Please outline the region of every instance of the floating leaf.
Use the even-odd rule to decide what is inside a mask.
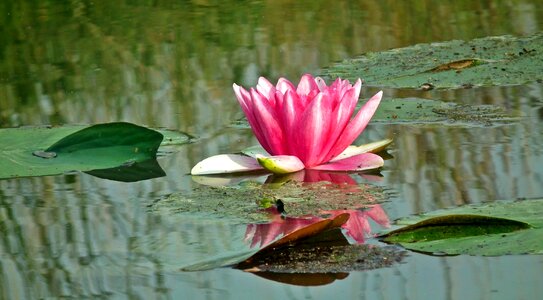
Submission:
[[[459,254],[482,255],[525,254],[543,254],[543,220],[541,216],[543,212],[543,199],[514,202],[499,202],[478,206],[469,206],[433,212],[423,216],[400,220],[401,224],[408,224],[408,226],[390,232],[380,237],[386,242],[397,243],[408,249],[423,252],[453,255]]]
[[[294,217],[309,215],[318,215],[322,211],[335,210],[349,208],[358,208],[372,205],[382,202],[386,199],[386,195],[380,187],[367,184],[355,184],[322,182],[306,183],[294,181],[288,181],[282,184],[269,184],[263,185],[259,183],[247,182],[239,186],[226,187],[200,186],[193,189],[192,193],[175,193],[159,201],[154,202],[149,206],[152,211],[169,214],[184,214],[188,217],[206,217],[228,219],[235,223],[246,223],[265,222],[269,220],[269,213],[260,210],[258,203],[263,199],[270,198],[274,200],[281,199],[289,216]],[[330,181],[335,180],[334,176],[349,176],[345,174],[329,173],[313,171],[321,174],[328,175]]]
[[[50,153],[56,153],[55,160],[67,161],[72,163],[79,164],[85,161],[108,158],[118,162],[111,167],[121,165],[127,163],[142,161],[155,157],[158,148],[163,139],[163,135],[156,131],[129,123],[119,122],[94,125],[78,131],[67,136],[58,141],[44,151]]]
[[[382,239],[387,242],[400,243],[413,243],[467,237],[492,234],[508,233],[519,230],[530,228],[530,225],[526,223],[508,219],[477,215],[448,215],[431,218],[406,227],[390,232]]]
[[[60,174],[71,171],[86,171],[127,166],[155,158],[157,149],[161,143],[162,134],[156,131],[129,123],[108,123],[91,126],[39,127],[32,127],[0,129],[0,143],[2,147],[0,151],[0,178],[39,176]],[[181,142],[181,135],[177,134],[177,142]]]
[[[381,86],[397,88],[454,88],[478,86],[509,85],[523,84],[543,79],[543,50],[543,32],[529,37],[517,37],[507,36],[489,37],[465,41],[455,40],[446,42],[426,44],[420,44],[408,47],[381,52],[372,52],[353,59],[348,59],[325,70],[324,75],[333,79],[339,77],[353,81],[359,78],[363,78],[367,86]]]
[[[508,123],[519,118],[507,114],[503,108],[493,105],[463,105],[435,100],[416,98],[393,98],[391,99],[383,99],[371,120],[372,123],[401,124],[440,124],[460,126],[465,125],[487,126],[497,124]],[[258,154],[267,155],[267,153],[259,146],[244,149],[243,153],[247,155],[254,156]],[[246,120],[238,120],[235,125],[238,128],[250,128]]]
[[[159,132],[164,136],[163,140],[160,146],[162,147],[165,146],[169,146],[182,145],[194,142],[197,138],[184,132],[168,129],[155,129]]]

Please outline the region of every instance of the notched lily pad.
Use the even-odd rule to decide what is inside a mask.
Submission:
[[[88,171],[124,167],[155,158],[159,145],[176,145],[190,142],[192,137],[181,132],[163,130],[169,138],[166,142],[161,143],[163,135],[160,131],[154,130],[128,123],[117,122],[91,126],[73,125],[58,127],[29,127],[0,129],[0,143],[2,147],[0,151],[0,178],[7,178],[54,175],[72,171]],[[145,175],[144,177],[159,176],[162,171],[159,167],[160,171]],[[135,176],[129,180],[135,180]]]
[[[131,158],[127,160],[140,161],[155,157],[158,148],[163,139],[163,135],[156,131],[143,127],[129,123],[120,122],[93,125],[68,135],[53,144],[44,151],[46,153],[56,153],[56,157],[60,158],[68,155],[85,157],[88,162],[98,158],[90,154],[105,154],[121,156],[129,155]]]
[[[540,33],[527,37],[499,36],[476,39],[468,41],[455,40],[446,42],[423,44],[381,52],[372,52],[353,59],[347,59],[323,71],[323,75],[332,79],[339,77],[351,80],[363,78],[367,86],[378,86],[398,88],[420,88],[426,86],[437,88],[461,88],[478,86],[514,85],[528,83],[543,79],[541,71],[543,64],[543,33]]]
[[[498,202],[477,206],[467,206],[433,212],[426,215],[399,220],[398,222],[407,226],[380,236],[385,242],[396,243],[408,249],[432,254],[449,255],[465,254],[491,256],[511,254],[543,254],[543,220],[541,216],[543,212],[543,199],[537,199],[514,202]]]

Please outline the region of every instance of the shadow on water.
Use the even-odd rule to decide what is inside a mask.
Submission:
[[[205,2],[139,2],[75,1],[67,3],[26,1],[4,1],[0,8],[0,127],[54,124],[87,124],[116,121],[179,129],[201,137],[200,142],[176,148],[174,153],[159,158],[156,170],[163,169],[167,175],[133,183],[104,180],[84,174],[0,180],[0,297],[8,299],[30,299],[54,297],[237,299],[260,297],[265,298],[479,298],[528,299],[543,293],[539,280],[543,266],[542,256],[472,257],[463,256],[436,258],[409,252],[403,263],[386,268],[301,277],[274,273],[276,282],[228,267],[196,272],[179,272],[181,266],[220,256],[234,255],[252,249],[246,240],[247,224],[221,216],[221,206],[211,218],[200,211],[182,213],[174,210],[154,211],[155,206],[166,203],[172,194],[193,195],[201,186],[186,174],[201,159],[219,153],[232,153],[256,143],[251,131],[227,128],[242,115],[230,87],[234,82],[248,86],[254,85],[258,76],[298,78],[303,72],[315,72],[335,61],[369,51],[385,50],[418,43],[506,34],[525,35],[542,30],[543,11],[538,1],[413,1],[415,2],[380,1],[348,2],[331,5],[327,2],[258,1],[209,3]],[[468,89],[445,91],[385,90],[385,97],[421,97],[467,104],[493,104],[522,115],[520,122],[488,126],[372,124],[360,138],[359,143],[391,137],[395,140],[379,181],[365,174],[351,176],[356,184],[378,186],[390,197],[381,206],[391,220],[408,215],[461,204],[539,197],[543,194],[542,122],[543,94],[540,82],[521,86]],[[247,203],[258,208],[250,194]],[[273,224],[273,218],[254,225]],[[314,288],[299,287],[304,284],[322,285]],[[369,95],[376,90],[366,89],[362,94]]]

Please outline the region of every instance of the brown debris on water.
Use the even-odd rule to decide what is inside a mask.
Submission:
[[[388,267],[393,265],[402,261],[406,254],[406,252],[396,247],[381,247],[373,245],[360,244],[356,245],[314,245],[287,247],[276,250],[254,258],[250,263],[241,263],[236,267],[251,272],[303,273],[342,273],[346,272],[367,270]]]

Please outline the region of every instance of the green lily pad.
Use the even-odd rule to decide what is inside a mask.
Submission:
[[[367,53],[359,57],[345,60],[325,70],[323,75],[333,79],[339,77],[354,81],[358,78],[363,78],[367,86],[378,86],[398,88],[420,88],[424,89],[439,88],[455,88],[479,86],[512,85],[523,84],[543,79],[543,34],[542,33],[527,37],[502,36],[481,38],[468,41],[455,40],[441,43],[422,44],[381,52],[375,52]]]
[[[80,126],[25,128],[0,129],[0,143],[3,147],[0,151],[0,178],[6,178],[53,175],[73,171],[86,171],[119,167],[154,159],[164,135],[154,130],[128,123],[119,122],[95,125],[90,127]]]
[[[543,199],[514,202],[498,202],[477,206],[467,206],[437,211],[421,216],[400,220],[399,223],[407,226],[390,232],[379,237],[385,242],[398,244],[410,250],[435,254],[455,255],[460,254],[491,256],[511,254],[543,254],[543,220],[541,216],[543,212]]]
[[[401,123],[419,124],[438,123],[442,124],[460,126],[465,125],[474,126],[488,126],[496,124],[508,123],[517,119],[516,117],[508,115],[503,108],[492,105],[463,105],[435,100],[415,98],[406,98],[400,99],[396,98],[383,100],[372,119],[372,122],[385,122],[388,124]]]

